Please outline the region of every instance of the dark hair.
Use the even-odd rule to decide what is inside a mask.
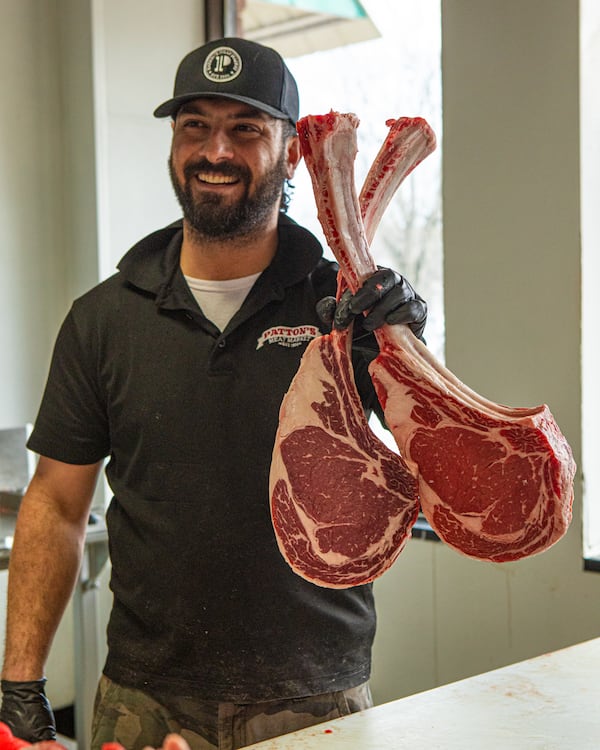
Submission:
[[[290,205],[293,191],[295,187],[288,178],[286,179],[283,185],[281,202],[280,207],[280,212],[286,214]],[[290,138],[296,136],[297,132],[295,124],[290,121],[292,120],[282,120],[282,139],[285,141]]]

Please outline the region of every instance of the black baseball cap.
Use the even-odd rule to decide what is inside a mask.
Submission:
[[[175,116],[178,109],[184,102],[202,97],[223,97],[247,103],[279,119],[288,119],[295,125],[299,116],[299,96],[296,82],[279,53],[271,48],[246,39],[232,37],[214,40],[191,52],[183,58],[178,68],[175,80],[173,97],[162,104],[153,112],[155,117]]]

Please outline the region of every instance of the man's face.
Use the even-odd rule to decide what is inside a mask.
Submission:
[[[181,107],[173,125],[173,138],[169,166],[173,186],[184,213],[184,217],[194,231],[202,237],[222,239],[247,235],[262,229],[279,210],[284,180],[292,176],[299,158],[297,139],[284,139],[282,132],[283,122],[245,104],[231,100],[206,98],[192,101]]]

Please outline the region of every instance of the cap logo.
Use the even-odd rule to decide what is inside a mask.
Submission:
[[[206,78],[211,81],[219,83],[231,81],[235,79],[240,73],[242,69],[242,60],[239,54],[232,47],[223,46],[215,49],[209,54],[204,63],[203,72]]]

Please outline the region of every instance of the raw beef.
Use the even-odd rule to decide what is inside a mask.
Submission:
[[[465,555],[499,562],[519,559],[545,550],[563,536],[571,520],[575,466],[570,448],[546,405],[527,409],[514,409],[491,402],[471,390],[440,363],[406,326],[384,326],[376,331],[380,353],[369,369],[387,420],[405,462],[418,477],[421,506],[431,526],[444,541]],[[311,174],[321,224],[350,289],[356,289],[377,267],[370,255],[365,227],[372,233],[367,218],[363,227],[352,184],[358,121],[355,115],[332,114],[304,118],[298,125],[305,161]],[[386,184],[375,199],[387,203]]]
[[[389,568],[403,549],[419,511],[417,482],[403,460],[376,437],[368,426],[355,384],[350,355],[351,330],[333,332],[312,341],[305,352],[299,369],[282,404],[271,469],[271,513],[280,550],[293,569],[304,578],[323,586],[341,588],[368,582]],[[390,197],[405,177],[436,146],[433,132],[423,121],[406,119],[391,124],[390,132],[376,162],[378,166],[367,175],[360,201],[367,225],[373,233]],[[365,254],[364,276],[373,272],[371,258]],[[350,203],[358,209],[358,201]]]
[[[394,561],[406,542],[419,511],[417,482],[403,461],[374,435],[368,426],[356,387],[349,351],[350,331],[343,331],[320,337],[311,341],[302,359],[302,363],[282,404],[270,475],[271,514],[280,551],[295,572],[314,583],[333,588],[342,588],[368,582],[383,573]]]

